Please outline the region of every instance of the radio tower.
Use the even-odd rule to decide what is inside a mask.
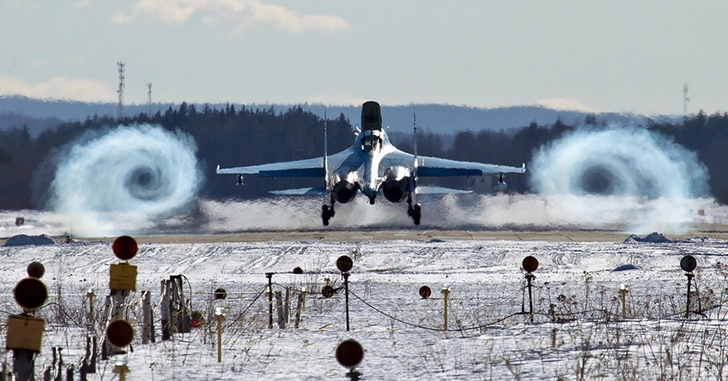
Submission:
[[[684,121],[687,120],[687,115],[688,103],[690,99],[688,96],[688,86],[686,83],[683,88],[683,109]]]
[[[148,100],[149,116],[151,119],[152,111],[152,83],[147,83],[148,91]]]
[[[119,81],[119,87],[117,91],[118,95],[118,120],[121,120],[123,113],[123,93],[125,85],[124,82],[124,78],[125,64],[120,61],[116,64],[118,65]]]

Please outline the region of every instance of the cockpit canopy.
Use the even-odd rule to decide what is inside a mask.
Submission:
[[[363,152],[369,152],[373,150],[377,150],[381,148],[382,143],[381,132],[380,130],[362,130],[362,136],[361,143]]]

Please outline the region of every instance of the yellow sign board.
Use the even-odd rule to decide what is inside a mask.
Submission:
[[[136,291],[137,266],[130,265],[126,263],[110,264],[110,290],[129,290]]]
[[[42,336],[44,332],[44,320],[42,319],[29,316],[15,315],[8,316],[7,327],[6,349],[24,349],[37,352],[41,352]]]

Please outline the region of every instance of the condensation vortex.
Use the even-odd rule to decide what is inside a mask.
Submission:
[[[71,144],[60,160],[55,177],[51,184],[51,207],[58,212],[73,214],[115,212],[143,214],[148,217],[173,214],[187,207],[196,199],[202,176],[198,168],[196,156],[196,144],[190,136],[180,132],[171,132],[156,126],[141,125],[115,128],[100,136],[83,138]]]
[[[543,195],[592,195],[615,196],[637,196],[650,198],[688,199],[707,196],[707,171],[699,161],[696,154],[687,150],[664,136],[639,128],[612,125],[606,128],[578,130],[538,150],[531,164],[531,179],[534,190]]]

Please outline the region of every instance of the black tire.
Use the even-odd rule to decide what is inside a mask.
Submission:
[[[421,215],[421,208],[420,204],[416,204],[413,208],[413,210],[412,217],[415,224],[416,225],[420,225]]]
[[[321,214],[322,220],[324,226],[328,226],[329,224],[329,220],[331,216],[328,205],[322,205],[322,210]]]

